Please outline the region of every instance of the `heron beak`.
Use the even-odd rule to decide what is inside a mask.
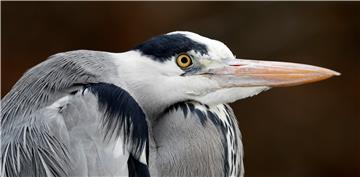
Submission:
[[[303,64],[292,63],[286,62],[264,61],[253,60],[237,59],[231,59],[226,61],[226,65],[215,69],[210,73],[212,74],[221,76],[220,82],[226,85],[222,86],[231,87],[248,87],[257,86],[280,87],[294,86],[303,84],[310,83],[322,80],[329,78],[333,76],[339,76],[340,73],[325,68]]]

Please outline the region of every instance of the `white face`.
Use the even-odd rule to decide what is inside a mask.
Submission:
[[[222,78],[207,74],[211,69],[224,66],[224,62],[230,59],[235,59],[235,57],[226,45],[219,41],[206,38],[194,33],[188,32],[173,32],[168,35],[179,33],[183,34],[187,37],[195,41],[206,45],[208,50],[207,54],[202,54],[193,50],[183,53],[189,55],[192,61],[192,65],[185,68],[178,67],[177,58],[179,54],[172,56],[164,62],[155,61],[151,57],[142,55],[139,51],[131,51],[123,53],[115,54],[114,60],[118,67],[119,77],[127,79],[120,79],[126,83],[121,83],[122,86],[126,85],[128,91],[138,100],[144,104],[143,107],[155,107],[152,105],[158,105],[159,109],[165,108],[177,102],[189,100],[194,100],[206,104],[216,104],[232,102],[259,93],[268,87],[224,88]]]
[[[194,51],[189,51],[188,53],[192,59],[192,66],[189,66],[186,70],[197,68],[195,72],[189,72],[189,74],[185,74],[182,79],[186,81],[183,83],[185,87],[184,91],[188,100],[194,100],[208,105],[230,103],[240,99],[255,95],[270,88],[266,86],[242,87],[238,87],[227,85],[230,82],[229,79],[220,75],[214,76],[213,71],[218,69],[227,67],[231,61],[236,59],[234,55],[228,47],[223,43],[217,40],[207,38],[191,32],[173,32],[167,34],[183,34],[194,41],[202,44],[206,44],[207,48],[207,54],[201,54]],[[176,64],[176,56],[172,57],[172,62]]]
[[[120,85],[130,92],[141,105],[149,112],[153,112],[160,111],[175,103],[188,100],[192,100],[211,105],[215,104],[228,103],[251,96],[255,95],[274,86],[282,86],[295,85],[314,81],[332,76],[334,72],[322,68],[305,65],[289,63],[246,60],[236,59],[228,47],[220,41],[210,39],[191,32],[173,32],[150,40],[134,50],[118,54],[114,54],[114,62],[118,68],[119,77],[121,81]]]

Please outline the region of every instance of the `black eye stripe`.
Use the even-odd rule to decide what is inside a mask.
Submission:
[[[161,62],[164,62],[168,60],[171,60],[171,57],[175,56],[178,54],[188,52],[193,50],[194,51],[201,54],[207,54],[208,52],[207,46],[204,44],[194,41],[183,34],[170,34],[166,35],[163,35],[155,37],[154,37],[143,43],[134,48],[134,49],[139,51],[144,55],[149,56],[154,60]]]

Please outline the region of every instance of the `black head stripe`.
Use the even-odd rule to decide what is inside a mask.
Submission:
[[[180,53],[184,53],[193,50],[202,54],[207,54],[208,50],[206,46],[206,45],[196,42],[182,34],[172,34],[168,35],[162,35],[154,37],[148,40],[134,48],[135,50],[139,50],[143,55],[149,56],[153,59],[157,61],[163,62]]]

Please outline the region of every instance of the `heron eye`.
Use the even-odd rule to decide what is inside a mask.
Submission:
[[[192,60],[190,56],[186,54],[182,54],[178,56],[176,61],[178,66],[183,69],[187,68],[188,67],[192,64]]]

